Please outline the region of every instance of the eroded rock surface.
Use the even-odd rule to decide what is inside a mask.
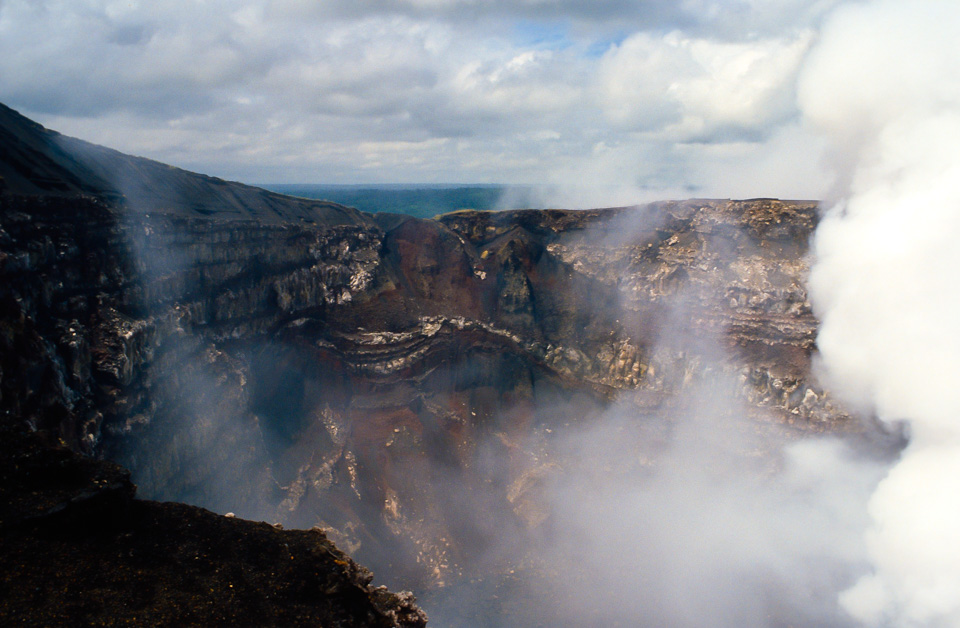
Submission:
[[[665,413],[681,389],[721,360],[746,402],[800,432],[848,429],[848,417],[808,375],[816,325],[804,291],[806,242],[817,218],[814,203],[699,201],[587,212],[457,213],[432,221],[375,216],[368,225],[264,225],[160,215],[123,217],[98,201],[47,199],[42,212],[17,210],[19,200],[9,199],[2,229],[10,242],[5,263],[11,318],[47,324],[41,347],[53,372],[28,383],[6,377],[3,384],[30,392],[12,412],[56,433],[76,450],[114,459],[132,470],[145,496],[180,500],[298,527],[324,526],[342,544],[401,582],[441,582],[457,574],[468,547],[481,547],[488,531],[465,529],[450,483],[487,497],[492,512],[505,512],[506,524],[524,526],[542,516],[517,505],[551,429],[597,415],[614,399],[627,399],[645,413]],[[483,468],[484,458],[508,462],[495,468]]]
[[[224,516],[193,506],[137,500],[127,471],[103,459],[110,442],[141,433],[157,419],[173,419],[168,435],[177,442],[195,439],[181,449],[199,456],[174,463],[161,457],[160,468],[188,476],[172,485],[174,493],[194,484],[220,460],[229,441],[217,440],[217,430],[229,410],[251,419],[240,361],[192,329],[232,320],[231,334],[255,335],[290,304],[307,300],[314,310],[345,295],[338,281],[346,272],[334,247],[366,235],[354,210],[281,198],[273,219],[235,221],[236,213],[256,215],[259,191],[223,184],[235,202],[176,206],[158,216],[148,215],[153,203],[168,205],[160,193],[146,206],[136,206],[101,188],[99,179],[83,175],[84,159],[50,147],[53,134],[3,109],[0,114],[0,481],[0,561],[3,573],[0,616],[9,625],[235,625],[424,626],[425,618],[409,594],[395,594],[371,584],[372,574],[339,551],[321,531],[284,531],[277,526]],[[142,183],[172,190],[179,184],[162,176],[168,168],[94,147],[104,154],[153,171]],[[290,224],[322,222],[330,231],[299,231]],[[182,406],[210,413],[195,424]],[[127,458],[128,462],[153,461],[151,455]],[[211,180],[180,172],[206,186]]]
[[[9,186],[0,214],[0,340],[3,344],[0,399],[7,423],[47,433],[72,450],[130,468],[143,496],[201,505],[214,511],[306,529],[316,527],[389,584],[426,589],[490,573],[512,574],[524,551],[497,541],[549,530],[551,514],[541,492],[566,462],[556,447],[556,433],[602,416],[615,405],[645,427],[638,455],[656,457],[656,444],[667,439],[683,393],[710,379],[728,382],[736,410],[754,418],[751,429],[774,431],[781,440],[817,433],[864,431],[809,373],[817,325],[806,296],[807,244],[818,217],[813,202],[699,200],[590,211],[457,212],[431,221],[308,204],[267,219],[213,201],[196,211],[179,204],[167,212],[162,198],[138,207],[132,195],[26,195]],[[322,536],[296,537],[326,547]],[[213,527],[223,524],[185,510]]]

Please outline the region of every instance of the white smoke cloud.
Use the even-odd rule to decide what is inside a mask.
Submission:
[[[655,626],[702,627],[853,626],[837,600],[837,592],[854,584],[867,568],[867,543],[862,535],[869,523],[866,503],[887,465],[849,442],[834,438],[801,437],[784,429],[773,416],[758,421],[758,408],[747,409],[737,392],[739,384],[717,349],[696,341],[686,348],[705,360],[700,371],[653,414],[639,409],[626,397],[599,416],[566,426],[555,425],[542,472],[543,489],[532,488],[526,498],[539,504],[547,518],[542,528],[524,533],[498,522],[494,538],[503,546],[487,550],[487,555],[512,557],[518,575],[490,596],[490,582],[499,579],[495,569],[487,569],[478,589],[462,586],[453,594],[425,591],[424,607],[443,626]],[[678,331],[667,321],[664,333],[674,342]],[[458,486],[456,495],[471,494]]]
[[[960,273],[960,52],[954,27],[960,22],[960,4],[930,0],[908,3],[880,0],[843,7],[828,21],[801,77],[799,94],[802,112],[833,141],[832,163],[838,174],[834,207],[819,228],[815,241],[817,260],[811,279],[811,292],[822,326],[818,341],[826,373],[840,391],[887,422],[908,421],[911,442],[869,502],[873,525],[867,539],[874,571],[840,597],[849,614],[870,626],[960,626],[960,389],[954,380],[960,371]]]
[[[836,591],[852,583],[862,568],[865,552],[861,534],[866,523],[865,504],[881,467],[857,457],[842,441],[807,439],[780,449],[785,434],[758,435],[754,420],[738,416],[737,404],[723,383],[711,381],[685,399],[684,408],[674,417],[668,448],[645,460],[642,452],[651,448],[641,426],[649,419],[621,409],[598,425],[567,436],[567,446],[579,453],[580,465],[568,469],[555,490],[556,535],[544,552],[552,577],[547,589],[561,600],[557,625],[769,626],[789,625],[844,625],[845,621],[836,599]],[[771,474],[769,465],[779,457],[782,466]]]

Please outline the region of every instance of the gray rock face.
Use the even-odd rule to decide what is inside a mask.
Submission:
[[[540,493],[565,462],[553,435],[569,426],[587,424],[617,403],[644,421],[651,444],[667,434],[679,400],[701,382],[719,377],[730,384],[735,404],[780,438],[865,430],[810,374],[817,325],[806,296],[807,244],[818,217],[815,203],[788,201],[689,201],[590,211],[459,212],[429,220],[363,215],[348,208],[280,197],[85,146],[76,166],[50,147],[50,134],[16,119],[1,129],[20,143],[7,143],[0,211],[0,405],[7,423],[47,432],[78,453],[115,461],[130,469],[143,497],[198,504],[215,511],[302,528],[317,527],[389,583],[427,588],[510,568],[523,554],[497,557],[493,566],[485,553],[499,535],[540,533],[551,523]],[[134,169],[133,188],[151,191],[135,199],[103,184],[113,167]],[[30,177],[11,174],[28,153]],[[58,139],[58,151],[77,146]]]
[[[365,561],[405,583],[427,585],[456,577],[485,532],[455,529],[462,517],[441,493],[450,478],[482,494],[511,526],[543,519],[522,487],[529,482],[528,458],[540,458],[547,431],[601,414],[610,403],[627,401],[640,411],[665,416],[685,388],[718,368],[737,382],[743,402],[799,433],[859,429],[808,374],[816,324],[805,296],[806,242],[817,218],[814,203],[705,201],[585,212],[457,213],[435,221],[407,220],[380,226],[277,224],[132,214],[95,200],[49,198],[43,202],[7,197],[3,214],[5,299],[16,316],[43,328],[44,375],[31,384],[5,377],[14,414],[55,433],[77,451],[113,459],[130,468],[144,496],[182,501],[301,527],[321,526]],[[480,459],[517,460],[506,476],[491,478]]]
[[[186,476],[169,486],[185,493],[216,465],[224,467],[225,442],[261,442],[221,428],[227,411],[250,419],[242,367],[212,339],[258,335],[289,309],[318,309],[360,287],[364,260],[337,248],[368,239],[367,220],[349,208],[284,197],[174,169],[59,136],[0,106],[0,434],[0,503],[0,560],[4,577],[0,616],[6,624],[83,625],[95,623],[422,626],[426,619],[408,593],[397,595],[370,584],[371,574],[340,552],[321,531],[287,532],[265,524],[218,516],[197,507],[137,501],[127,472],[101,459],[113,446],[169,420],[170,454],[187,453],[185,460],[130,454],[124,460],[139,464],[149,482],[151,465]],[[107,181],[106,173],[122,178],[133,200]]]

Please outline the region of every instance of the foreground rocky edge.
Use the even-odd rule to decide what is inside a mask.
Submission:
[[[138,625],[384,626],[425,626],[426,618],[409,593],[394,594],[381,587],[371,587],[372,574],[337,549],[320,530],[284,531],[266,523],[221,516],[194,506],[137,500],[127,472],[112,464],[83,457],[49,440],[49,434],[25,432],[6,422],[0,430],[0,568],[3,594],[0,598],[0,624],[25,626]]]

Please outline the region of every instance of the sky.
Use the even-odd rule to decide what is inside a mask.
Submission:
[[[820,198],[831,185],[819,136],[802,119],[796,100],[797,79],[824,20],[840,0],[261,0],[0,0],[0,102],[65,134],[193,170],[248,183],[517,183],[596,187],[629,197],[745,197]]]

